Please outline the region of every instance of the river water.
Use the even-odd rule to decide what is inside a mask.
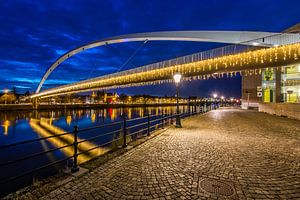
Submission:
[[[176,107],[168,107],[138,107],[116,108],[108,108],[73,110],[34,111],[24,111],[0,112],[0,181],[8,180],[10,178],[24,174],[32,170],[67,157],[73,156],[73,149],[67,148],[38,156],[31,159],[21,160],[19,162],[1,166],[1,163],[6,163],[12,160],[20,159],[36,153],[46,151],[66,145],[71,144],[73,140],[66,136],[61,141],[54,138],[6,148],[1,148],[1,146],[58,134],[65,132],[72,132],[76,124],[80,130],[86,128],[123,120],[122,116],[126,115],[128,119],[143,117],[149,114],[153,115],[170,114],[175,113]],[[56,166],[41,170],[36,173],[32,173],[4,183],[0,183],[0,197],[15,190],[30,184],[35,179],[41,179],[56,173],[63,167],[69,166],[73,164],[68,161],[63,163],[63,166]],[[79,139],[82,140],[111,131],[118,130],[122,127],[120,126],[92,130],[83,132],[78,134]],[[82,151],[93,147],[97,145],[105,144],[120,135],[117,131],[116,134],[105,136],[82,145]],[[110,150],[108,146],[91,151],[89,155],[83,155],[78,158],[79,163],[85,162],[93,157],[98,156]],[[181,112],[187,112],[187,106],[180,106]],[[144,127],[136,127],[136,129]],[[136,122],[132,122],[132,125]]]

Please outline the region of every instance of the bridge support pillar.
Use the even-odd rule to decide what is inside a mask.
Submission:
[[[35,110],[38,109],[39,103],[38,102],[38,98],[33,98],[32,101],[33,110],[34,108]]]

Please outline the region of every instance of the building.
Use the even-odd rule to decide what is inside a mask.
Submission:
[[[250,72],[244,73],[242,77],[242,108],[257,108],[261,111],[279,115],[284,116],[300,119],[300,62],[297,64],[284,66],[280,66],[273,68],[268,68]],[[296,25],[287,29],[282,32],[289,33],[300,33],[300,23]]]

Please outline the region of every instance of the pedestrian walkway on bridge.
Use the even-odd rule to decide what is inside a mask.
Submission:
[[[169,128],[165,132],[120,156],[111,160],[90,172],[68,183],[44,196],[43,199],[221,199],[300,199],[300,121],[265,114],[254,111],[247,111],[234,108],[222,108],[202,115],[194,116],[183,120],[183,128]]]

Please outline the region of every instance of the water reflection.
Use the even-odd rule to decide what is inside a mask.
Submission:
[[[0,112],[0,125],[4,128],[0,128],[0,146],[17,142],[52,136],[59,135],[65,132],[72,132],[76,124],[81,131],[82,129],[115,121],[121,121],[124,114],[129,119],[142,117],[148,114],[155,115],[175,113],[175,107],[135,107],[133,108],[119,108],[97,109],[67,110],[32,111]],[[0,167],[0,180],[5,180],[8,178],[65,158],[73,155],[73,146],[70,145],[74,142],[73,134],[58,137],[48,138],[48,139],[22,145],[1,149],[0,154],[0,163],[4,163],[9,161],[19,159],[34,154],[69,145],[69,146],[58,151],[53,151],[49,153],[29,159],[7,166]],[[120,131],[122,124],[118,126],[108,127],[104,127],[100,129],[96,129],[78,133],[78,142],[88,139],[98,137],[91,141],[83,142],[78,145],[78,153],[82,153],[78,158],[78,163],[83,163],[92,158],[103,154],[111,149],[121,145],[117,139],[120,138]],[[6,192],[8,188],[14,188],[17,183],[11,182],[12,186],[6,185],[0,189],[1,196],[1,189]],[[51,168],[47,171],[40,172],[44,176],[48,176],[48,172],[54,173],[56,169]],[[138,127],[135,129],[128,130],[128,133],[137,131]],[[24,179],[21,180],[23,185],[29,181]],[[62,163],[63,167],[71,163]],[[111,144],[111,140],[116,140],[116,143]],[[181,107],[182,111],[187,109],[185,107]],[[105,134],[109,132],[114,132],[114,134]],[[89,148],[94,150],[86,152]],[[30,181],[33,178],[29,177]],[[18,179],[18,185],[20,182]]]
[[[154,115],[175,113],[175,107],[173,106],[171,107],[144,107],[122,108],[93,109],[69,110],[36,111],[8,112],[0,112],[0,125],[3,127],[0,133],[0,139],[3,140],[1,137],[11,135],[18,135],[18,133],[36,133],[36,131],[31,127],[29,123],[30,119],[41,119],[43,118],[48,119],[56,126],[68,131],[72,129],[74,125],[78,125],[82,128],[91,126],[97,124],[101,124],[106,123],[120,119],[121,116],[126,115],[128,119],[130,119],[138,117],[142,117],[148,114],[148,113]],[[186,108],[182,105],[181,110],[186,110]],[[10,141],[6,141],[3,143],[11,143]]]
[[[41,118],[40,120],[36,119],[30,119],[29,123],[33,130],[37,133],[42,137],[47,137],[56,135],[56,136],[64,133],[66,132],[62,129],[53,125],[52,122],[52,117],[51,119]],[[78,153],[80,154],[78,157],[78,162],[79,164],[87,161],[95,157],[103,154],[109,150],[108,148],[100,148],[98,147],[94,144],[90,142],[86,141],[87,142],[83,142],[78,145]],[[74,143],[74,138],[72,134],[68,134],[59,137],[55,137],[47,139],[47,140],[57,148],[60,148]],[[60,150],[67,156],[73,156],[74,151],[73,146],[69,146]],[[84,152],[91,149],[94,149],[86,153],[81,154],[79,153]],[[80,142],[83,140],[80,138],[78,138],[78,142]]]
[[[10,121],[9,120],[5,120],[2,125],[2,126],[4,129],[4,135],[8,135],[8,128],[10,125]]]

